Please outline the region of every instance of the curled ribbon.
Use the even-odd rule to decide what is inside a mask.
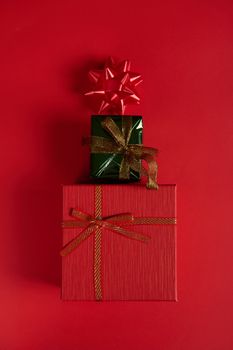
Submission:
[[[85,227],[81,233],[68,243],[63,248],[60,252],[61,256],[66,256],[69,254],[98,229],[100,228],[104,228],[132,239],[144,242],[149,241],[150,237],[130,230],[123,227],[125,225],[134,224],[134,219],[133,215],[129,213],[119,214],[104,218],[96,218],[93,216],[85,213],[76,209],[72,209],[71,216],[76,220],[66,221],[63,222],[63,227],[66,228]]]
[[[91,153],[111,153],[122,154],[123,158],[120,165],[119,176],[120,179],[129,179],[130,175],[130,168],[137,172],[142,176],[147,176],[148,179],[147,184],[147,188],[153,188],[158,189],[157,180],[157,164],[154,158],[158,151],[154,148],[148,147],[138,144],[129,144],[130,139],[132,131],[132,119],[129,115],[125,117],[122,117],[122,131],[120,130],[111,117],[107,117],[101,122],[102,126],[112,137],[112,139],[108,139],[103,137],[95,136],[91,136]],[[141,160],[145,160],[148,165],[148,169],[144,168],[141,164]]]

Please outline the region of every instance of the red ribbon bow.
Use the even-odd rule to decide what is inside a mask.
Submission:
[[[93,96],[98,107],[96,112],[99,114],[103,113],[108,114],[124,114],[125,108],[127,104],[132,103],[140,103],[140,98],[138,94],[134,88],[142,82],[141,75],[130,71],[131,62],[128,60],[123,60],[122,62],[118,63],[115,62],[112,57],[109,57],[107,61],[103,70],[89,70],[89,77],[93,85],[93,89],[85,93],[86,96]]]

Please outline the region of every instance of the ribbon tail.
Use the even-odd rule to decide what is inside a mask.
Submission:
[[[119,226],[112,225],[107,227],[109,230],[119,234],[125,237],[135,240],[143,242],[147,242],[150,238],[149,236],[138,233],[124,228]]]
[[[140,159],[132,158],[130,160],[130,168],[136,172],[140,173],[141,175],[141,161]]]
[[[130,167],[135,171],[139,172],[141,176],[146,176],[147,178],[147,188],[152,189],[158,189],[157,178],[158,167],[155,158],[154,158],[158,151],[154,148],[146,147],[138,145],[136,146],[135,147],[135,157],[131,159],[130,163]],[[141,164],[140,159],[146,161],[148,165],[148,169],[147,169]]]
[[[85,229],[77,236],[72,240],[65,245],[62,249],[60,253],[61,256],[66,256],[72,252],[74,250],[85,240],[95,231],[96,225],[92,225],[94,224],[90,225]]]
[[[120,165],[119,176],[120,179],[124,180],[129,179],[130,175],[130,165],[128,160],[124,155]]]
[[[141,157],[143,159],[147,162],[148,166],[148,169],[142,167],[141,174],[147,176],[147,188],[150,189],[158,189],[157,179],[157,175],[158,169],[157,163],[153,156],[149,154],[143,153]]]

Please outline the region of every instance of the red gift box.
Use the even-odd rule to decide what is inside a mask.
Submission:
[[[177,300],[176,280],[176,185],[160,185],[159,190],[148,190],[143,185],[107,184],[103,185],[83,184],[82,185],[68,186],[63,186],[63,242],[64,246],[62,252],[62,299],[67,300],[101,300],[105,301],[118,300]]]

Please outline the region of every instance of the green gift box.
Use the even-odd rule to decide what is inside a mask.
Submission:
[[[122,176],[122,168],[127,150],[126,148],[131,149],[136,145],[142,145],[142,136],[143,124],[141,116],[117,115],[93,115],[91,119],[91,177],[95,179],[103,180],[108,182],[137,181],[140,179],[140,172],[136,171],[129,167],[127,176]],[[103,124],[110,122],[109,131]],[[138,160],[139,166],[142,160]],[[116,137],[118,134],[118,140]]]

